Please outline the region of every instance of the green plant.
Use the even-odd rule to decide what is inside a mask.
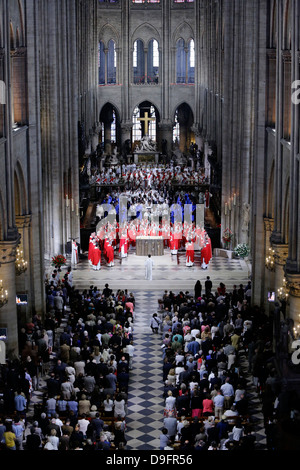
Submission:
[[[235,248],[234,251],[239,257],[244,258],[248,256],[250,252],[249,246],[245,243],[240,243],[242,244],[238,244]]]

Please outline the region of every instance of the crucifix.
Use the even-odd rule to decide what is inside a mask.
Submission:
[[[149,117],[149,116],[148,112],[145,112],[144,118],[138,118],[138,121],[143,121],[145,124],[145,135],[148,136],[149,127],[149,123],[152,121],[155,121],[155,118],[153,118]]]

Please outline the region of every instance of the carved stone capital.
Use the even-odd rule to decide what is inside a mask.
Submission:
[[[290,295],[291,295],[295,297],[300,297],[300,273],[294,275],[288,274],[286,274],[286,286],[289,291]]]
[[[131,123],[121,123],[121,128],[122,132],[131,132],[131,131],[133,124]]]
[[[282,50],[284,51],[281,51],[282,58],[284,63],[291,63],[291,51],[287,50]]]
[[[16,251],[20,241],[20,234],[17,239],[12,241],[0,241],[0,265],[5,264],[14,263],[16,259]]]
[[[163,121],[158,124],[159,128],[162,132],[169,132],[173,131],[173,123],[170,121]]]
[[[272,243],[272,246],[275,252],[274,255],[275,264],[283,266],[287,263],[286,262],[288,255],[288,248],[289,250],[288,244],[276,244]]]
[[[17,228],[20,229],[22,229],[30,227],[31,223],[32,216],[29,213],[28,215],[16,216],[15,220]]]
[[[274,228],[274,220],[273,218],[269,218],[265,217],[264,219],[264,223],[265,231],[268,232],[272,232]]]

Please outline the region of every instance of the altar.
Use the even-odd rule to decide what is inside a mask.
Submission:
[[[153,256],[163,256],[164,254],[164,240],[162,236],[137,236],[136,239],[136,255],[139,256],[148,256],[149,253]]]
[[[141,164],[146,163],[144,164],[150,163],[154,163],[158,164],[159,162],[159,153],[155,152],[144,152],[136,151],[134,154],[134,163],[137,164]]]

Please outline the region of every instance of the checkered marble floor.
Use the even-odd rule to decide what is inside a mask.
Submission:
[[[163,393],[161,335],[153,334],[149,326],[151,315],[157,311],[158,301],[157,293],[153,292],[135,292],[136,305],[134,327],[134,345],[135,349],[134,353],[133,368],[130,375],[128,406],[127,429],[126,434],[128,442],[127,449],[132,450],[155,450],[159,449],[159,437],[162,426],[162,419],[164,402],[162,396]]]

